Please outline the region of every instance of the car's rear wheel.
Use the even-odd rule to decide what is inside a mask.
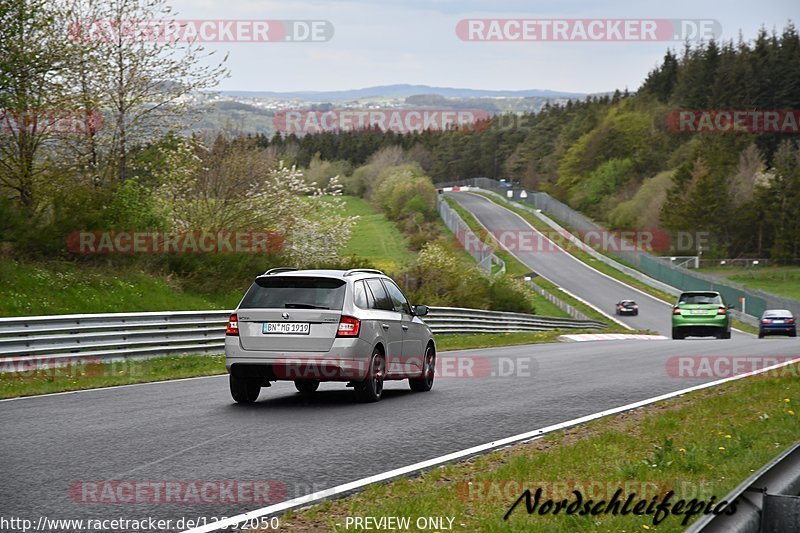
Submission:
[[[251,378],[235,377],[232,373],[229,377],[229,382],[232,398],[238,403],[252,403],[256,401],[259,395],[261,387],[260,380]]]
[[[763,339],[765,336],[764,332],[760,330],[758,334],[758,338],[761,339]]]
[[[385,359],[380,350],[376,349],[372,355],[366,379],[358,383],[355,388],[357,394],[360,400],[366,402],[376,402],[380,400],[383,390],[383,384],[385,373]]]
[[[417,392],[426,392],[431,390],[434,381],[435,367],[435,352],[432,346],[428,345],[425,354],[423,365],[422,377],[418,378],[409,378],[409,385],[412,391]]]
[[[297,390],[301,393],[307,395],[312,394],[317,391],[320,384],[320,380],[295,380],[294,383]]]
[[[680,332],[678,328],[672,328],[672,338],[676,340],[681,340],[685,338],[684,334]]]

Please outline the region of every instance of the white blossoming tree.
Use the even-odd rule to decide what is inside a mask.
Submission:
[[[198,138],[181,139],[177,148],[165,153],[159,169],[150,169],[162,185],[156,191],[157,200],[176,231],[246,231],[275,232],[283,238],[283,253],[292,264],[301,266],[319,264],[337,260],[338,251],[348,242],[356,217],[344,216],[339,177],[335,177],[323,188],[306,182],[300,169],[278,164],[250,145],[233,143],[222,148],[217,146],[209,150]]]

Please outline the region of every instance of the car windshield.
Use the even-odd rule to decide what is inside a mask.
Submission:
[[[342,310],[346,282],[335,278],[305,277],[293,276],[277,277],[263,276],[256,279],[246,294],[239,308],[270,308],[319,309],[327,309]]]
[[[715,293],[685,293],[680,296],[679,305],[683,304],[692,305],[721,305],[722,303],[721,297]]]

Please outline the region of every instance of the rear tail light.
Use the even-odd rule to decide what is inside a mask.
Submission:
[[[357,337],[360,329],[360,320],[356,318],[348,316],[342,316],[339,323],[337,333],[337,337]]]
[[[792,324],[794,323],[794,319],[792,318],[788,319],[787,322],[788,324]]]
[[[724,307],[720,307],[717,314],[720,315],[724,315],[727,313],[727,309]]]
[[[673,315],[680,315],[680,309],[677,307],[676,306],[673,310]]]
[[[633,305],[633,307],[632,305],[633,309],[638,309],[638,305]]]
[[[770,319],[762,319],[761,323],[762,322],[764,324],[769,324],[773,321]]]
[[[230,317],[226,327],[226,336],[239,336],[238,318],[237,314],[232,314]]]

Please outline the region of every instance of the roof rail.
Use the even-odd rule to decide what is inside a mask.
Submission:
[[[297,271],[298,269],[297,268],[289,267],[276,267],[278,268],[273,268],[268,270],[263,274],[264,276],[271,275],[283,272],[293,271]]]
[[[385,275],[381,270],[365,268],[353,268],[355,269],[350,269],[345,272],[343,276],[349,276],[358,273],[372,273],[376,274]]]

